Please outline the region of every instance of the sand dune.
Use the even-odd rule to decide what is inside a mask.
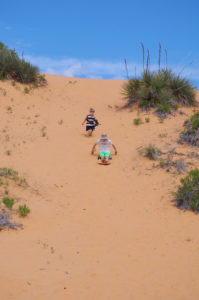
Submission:
[[[159,168],[153,168],[153,162],[139,155],[138,148],[152,142],[165,151],[177,146],[178,151],[188,153],[197,149],[178,145],[176,141],[184,121],[192,112],[191,108],[181,109],[188,115],[178,115],[161,123],[153,114],[140,113],[141,118],[150,117],[150,122],[137,127],[133,125],[133,118],[137,117],[137,111],[122,110],[116,111],[115,106],[122,106],[121,93],[122,80],[94,80],[71,78],[47,75],[48,86],[34,90],[27,94],[23,92],[24,87],[18,84],[12,87],[11,82],[0,82],[1,130],[0,138],[1,166],[11,167],[19,171],[28,181],[30,188],[19,190],[12,186],[12,195],[20,196],[31,209],[31,214],[23,220],[24,229],[16,231],[1,231],[0,270],[0,300],[60,300],[64,299],[75,300],[165,300],[169,299],[182,300],[197,300],[199,296],[199,238],[198,234],[199,220],[198,216],[190,212],[185,213],[175,208],[171,202],[172,198],[171,191],[175,190],[181,176],[167,172]],[[96,157],[90,155],[92,146],[102,132],[106,132],[117,147],[119,153],[110,166],[99,166]],[[95,108],[97,117],[102,124],[96,130],[91,138],[86,138],[84,129],[81,124],[90,106]],[[167,133],[166,137],[160,138],[159,133]],[[6,154],[7,149],[11,151],[11,155]],[[195,159],[194,164],[199,164]]]

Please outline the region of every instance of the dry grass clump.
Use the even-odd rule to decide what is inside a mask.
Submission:
[[[149,145],[145,147],[140,150],[140,154],[141,154],[146,157],[152,160],[158,160],[160,158],[161,152],[157,147],[152,144],[149,144]]]

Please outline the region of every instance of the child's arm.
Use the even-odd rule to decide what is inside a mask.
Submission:
[[[115,151],[115,155],[117,155],[117,150],[114,144],[112,144],[112,148],[113,147]]]
[[[93,155],[97,144],[95,143],[93,146],[91,153]]]
[[[86,121],[87,119],[87,116],[82,123],[83,126]]]

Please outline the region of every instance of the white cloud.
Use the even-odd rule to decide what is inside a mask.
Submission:
[[[105,78],[114,79],[126,79],[126,75],[125,66],[123,61],[114,61],[92,60],[88,60],[71,58],[55,59],[48,57],[37,57],[33,56],[25,55],[25,59],[36,65],[40,68],[41,72],[52,74],[65,76],[72,77],[81,77],[101,79]],[[142,64],[135,62],[129,62],[128,64],[129,76],[131,77],[135,75],[139,76],[142,72]],[[194,80],[199,80],[199,70],[196,68],[190,78]],[[182,75],[189,77],[193,69],[192,70],[190,67],[185,69]],[[158,70],[158,65],[154,64],[149,68],[152,70]],[[175,66],[172,67],[175,69]]]

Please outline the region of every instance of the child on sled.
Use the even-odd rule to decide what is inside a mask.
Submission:
[[[108,137],[106,133],[102,134],[100,139],[98,139],[98,140],[93,146],[91,153],[93,156],[96,146],[99,145],[99,159],[101,159],[101,163],[105,164],[108,163],[109,159],[111,158],[110,155],[110,146],[111,144],[115,151],[115,155],[117,155],[117,150],[115,146],[112,142]]]

